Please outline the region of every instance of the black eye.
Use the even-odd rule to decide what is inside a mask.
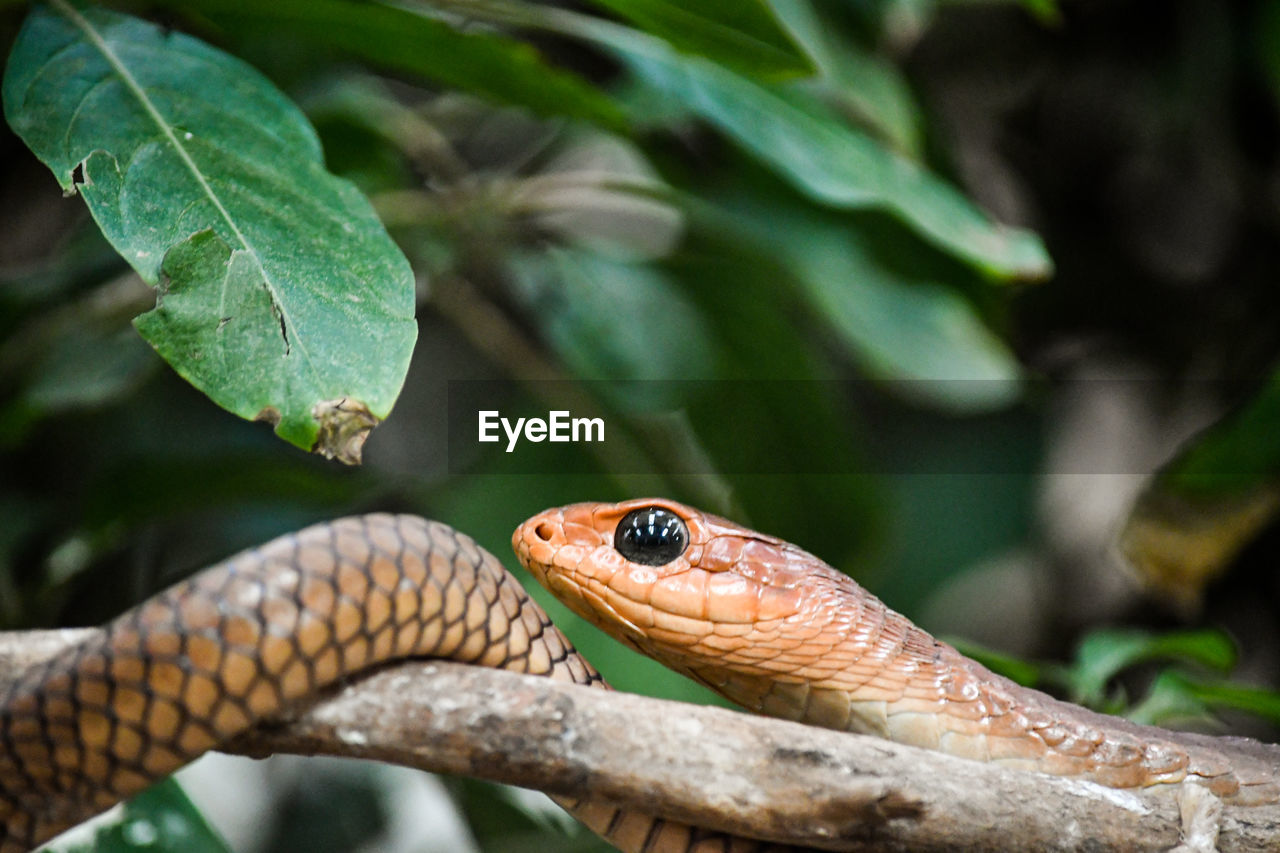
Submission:
[[[659,566],[670,562],[678,557],[685,551],[689,540],[687,528],[683,520],[671,511],[655,507],[650,507],[632,511],[622,518],[615,531],[614,546],[628,560],[644,565]]]

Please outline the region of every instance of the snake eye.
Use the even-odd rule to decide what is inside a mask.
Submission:
[[[614,546],[622,556],[633,562],[650,566],[659,566],[670,562],[680,556],[686,549],[689,541],[688,530],[683,520],[673,512],[657,507],[649,507],[632,511],[622,518],[615,531]]]

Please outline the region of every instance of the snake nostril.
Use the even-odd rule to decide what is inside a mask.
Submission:
[[[539,539],[545,542],[551,540],[553,535],[553,530],[552,526],[544,522],[537,525],[534,532]]]

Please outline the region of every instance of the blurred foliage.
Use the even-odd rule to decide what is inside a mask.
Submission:
[[[1217,679],[1207,681],[1193,678],[1176,671],[1161,672],[1153,683],[1146,697],[1126,715],[1136,722],[1172,726],[1182,725],[1186,723],[1201,724],[1217,712],[1231,710],[1245,712],[1269,721],[1273,726],[1280,723],[1280,697],[1275,690],[1252,687]]]
[[[1204,459],[1194,450],[1160,473],[1140,496],[1122,531],[1121,544],[1127,557],[1147,586],[1183,612],[1194,613],[1201,605],[1206,587],[1229,567],[1234,559],[1273,519],[1280,504],[1280,491],[1271,481],[1250,485],[1235,477],[1214,475],[1210,493],[1204,492],[1205,480],[1196,480],[1189,493],[1180,484],[1180,461]]]
[[[362,470],[340,469],[278,443],[267,428],[228,416],[162,365],[128,327],[155,299],[14,135],[0,143],[0,625],[22,627],[101,622],[198,567],[311,521],[375,509],[413,511],[454,524],[506,559],[511,528],[536,510],[573,501],[664,493],[795,542],[851,574],[909,616],[998,645],[1021,673],[1115,710],[1124,695],[1146,696],[1133,713],[1150,721],[1233,708],[1274,720],[1275,691],[1226,683],[1222,639],[1179,620],[1227,629],[1239,647],[1238,677],[1261,686],[1280,682],[1276,502],[1254,497],[1274,490],[1280,258],[1280,16],[1272,2],[1033,0],[746,0],[693,4],[646,0],[586,2],[123,0],[106,5],[200,38],[259,69],[306,113],[322,141],[327,167],[365,192],[417,275],[418,345],[396,408],[371,436]],[[513,410],[560,407],[608,418],[609,448],[525,444],[517,455],[467,453],[449,409],[457,380],[493,380]],[[1168,462],[1147,493],[1178,483],[1154,539],[1174,570],[1195,554],[1193,606],[1174,615],[1132,592],[1111,549],[1146,474]],[[525,576],[526,586],[617,687],[708,702],[708,692],[588,629]],[[454,789],[484,849],[568,849],[520,798],[467,782]],[[0,3],[0,39],[8,48],[28,9]],[[1083,650],[1066,670],[1027,662],[1068,655]],[[1182,490],[1184,471],[1214,488]],[[1065,482],[1088,490],[1053,498]],[[1146,633],[1089,633],[1113,625]]]
[[[120,810],[62,837],[46,849],[60,853],[95,850],[104,853],[135,853],[139,851],[180,850],[196,853],[227,853],[230,848],[205,821],[175,781],[169,779],[158,784],[124,804]]]
[[[1222,672],[1229,671],[1236,662],[1235,650],[1229,639],[1216,631],[1178,632],[1154,636],[1144,632],[1122,631],[1098,631],[1089,635],[1079,646],[1073,666],[1056,672],[1055,680],[1067,686],[1072,701],[1099,706],[1104,699],[1106,684],[1123,669],[1148,661],[1168,659],[1197,664]]]
[[[1159,634],[1134,630],[1099,629],[1087,635],[1078,647],[1070,664],[1028,662],[959,639],[956,644],[962,652],[1018,683],[1058,693],[1073,702],[1107,713],[1121,714],[1139,723],[1169,727],[1221,725],[1214,714],[1231,710],[1255,715],[1276,724],[1280,722],[1280,692],[1233,683],[1223,679],[1237,664],[1237,651],[1231,639],[1219,630],[1176,631]],[[1121,680],[1127,675],[1140,674],[1140,669],[1159,664],[1153,675],[1145,673],[1146,693],[1139,698],[1130,698]]]
[[[1121,540],[1127,556],[1149,586],[1185,611],[1196,611],[1206,588],[1275,516],[1280,507],[1280,433],[1280,370],[1252,393],[1229,416],[1193,439],[1146,486],[1125,526]]]
[[[616,849],[574,820],[544,797],[540,805],[532,804],[529,792],[465,778],[452,779],[451,788],[474,830],[477,849],[483,853],[537,853],[548,849],[548,838],[555,838],[555,849],[570,853],[611,853]]]

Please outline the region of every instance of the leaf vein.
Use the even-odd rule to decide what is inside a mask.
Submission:
[[[119,77],[177,153],[183,164],[196,181],[203,193],[207,196],[244,250],[249,253],[262,277],[275,307],[280,313],[282,323],[295,328],[294,340],[286,342],[296,345],[318,388],[322,388],[320,374],[288,313],[272,278],[262,263],[260,254],[243,233],[204,176],[199,167],[173,131],[171,126],[124,63],[93,25],[65,0],[51,0],[52,4],[69,20],[81,30]]]

